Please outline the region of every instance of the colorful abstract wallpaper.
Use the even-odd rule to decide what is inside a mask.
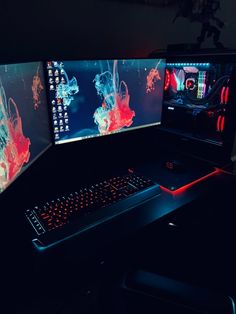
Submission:
[[[0,193],[37,157],[50,145],[50,137],[48,119],[48,114],[42,64],[38,62],[28,63],[4,65],[0,65]]]
[[[161,59],[131,59],[129,60],[107,60],[73,61],[49,61],[47,65],[49,89],[55,139],[56,143],[61,143],[67,141],[84,139],[85,138],[115,133],[160,123],[163,94],[163,90],[165,70],[165,61]]]

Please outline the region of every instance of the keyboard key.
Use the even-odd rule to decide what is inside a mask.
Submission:
[[[135,205],[145,198],[144,190],[148,191],[146,198],[159,194],[159,185],[145,178],[134,173],[130,173],[122,176],[118,176],[92,185],[88,187],[81,188],[80,190],[61,197],[46,203],[41,206],[37,206],[32,210],[27,210],[25,214],[34,229],[39,235],[49,231],[63,226],[80,218],[80,217],[89,215],[101,208],[123,204],[124,207],[127,202],[127,205],[131,206],[133,201]],[[142,198],[138,197],[142,191]],[[153,190],[149,188],[153,186]],[[135,195],[137,196],[135,202]],[[125,201],[127,198],[128,202]]]

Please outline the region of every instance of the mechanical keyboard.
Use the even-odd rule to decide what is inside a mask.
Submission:
[[[110,178],[101,182],[82,188],[75,192],[50,201],[34,208],[26,210],[25,214],[36,233],[39,236],[72,223],[75,223],[85,217],[93,216],[93,213],[99,213],[103,207],[107,209],[104,213],[114,215],[114,213],[121,212],[129,208],[136,206],[140,203],[156,195],[160,194],[160,186],[156,183],[142,176],[138,175],[132,171],[130,171],[123,175]]]

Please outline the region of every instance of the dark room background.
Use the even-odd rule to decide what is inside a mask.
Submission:
[[[146,57],[152,52],[158,49],[163,50],[171,45],[195,43],[201,31],[201,22],[191,22],[188,18],[180,17],[173,23],[178,9],[178,5],[158,6],[138,3],[127,1],[103,0],[4,0],[0,2],[0,26],[1,32],[0,55],[0,64],[45,60],[125,58]],[[35,265],[31,264],[31,244],[29,238],[27,222],[22,213],[28,208],[33,208],[38,202],[42,203],[73,190],[77,183],[78,175],[85,186],[90,182],[90,175],[98,181],[103,168],[97,170],[100,161],[104,162],[106,153],[105,149],[100,148],[102,153],[94,154],[97,142],[84,142],[80,143],[79,149],[75,146],[69,145],[65,148],[59,145],[50,150],[23,175],[6,192],[1,200],[1,205],[4,215],[2,219],[2,231],[4,235],[1,248],[3,253],[2,261],[7,264],[4,271],[9,288],[3,280],[5,293],[19,294],[19,300],[24,303],[28,297],[21,285],[25,276],[35,272]],[[236,25],[235,20],[236,0],[220,0],[221,8],[215,15],[224,23],[221,33],[220,40],[226,48],[236,49]],[[103,147],[113,144],[112,154],[118,159],[121,155],[120,164],[127,164],[127,155],[131,161],[133,156],[137,156],[141,146],[145,155],[142,143],[149,145],[152,139],[146,143],[146,134],[135,140],[141,145],[129,145],[130,138],[117,138],[118,145],[114,144],[113,137],[107,137]],[[213,40],[211,36],[204,41],[203,48],[214,48]],[[133,154],[124,154],[119,148],[121,139],[123,147],[128,148]],[[66,166],[74,166],[75,170],[71,173]],[[112,162],[106,169],[107,174],[112,167]],[[9,233],[9,221],[13,232]],[[25,294],[22,300],[20,291]],[[87,171],[86,163],[91,166]],[[11,299],[8,306],[14,304]],[[97,158],[95,163],[93,157]]]
[[[0,61],[4,63],[5,61],[38,60],[57,57],[74,58],[136,57],[146,56],[152,51],[158,49],[165,49],[169,44],[190,43],[195,41],[201,30],[201,24],[197,22],[191,22],[186,18],[180,17],[173,23],[178,7],[172,6],[161,7],[130,2],[101,0],[31,1],[15,1],[2,1],[0,22],[1,32],[1,42]],[[236,0],[221,0],[221,8],[216,14],[225,24],[222,30],[220,39],[227,48],[234,48],[236,44],[235,32],[236,28],[235,22]],[[204,42],[203,47],[213,47],[213,42],[211,37]]]

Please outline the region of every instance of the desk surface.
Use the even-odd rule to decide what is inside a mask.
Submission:
[[[41,293],[47,288],[50,293],[58,284],[58,289],[68,289],[72,281],[77,286],[81,277],[81,273],[84,274],[86,280],[93,275],[92,271],[99,262],[100,258],[103,258],[103,253],[108,254],[111,247],[116,251],[117,243],[125,243],[129,246],[128,239],[134,236],[136,242],[136,235],[141,231],[152,226],[161,226],[162,222],[171,221],[176,214],[181,212],[184,208],[191,213],[193,205],[197,200],[206,198],[212,198],[226,192],[231,195],[235,185],[235,183],[231,191],[228,190],[232,180],[236,183],[234,178],[226,173],[218,172],[202,181],[178,193],[170,193],[163,189],[161,195],[153,198],[147,202],[128,211],[99,223],[79,233],[74,237],[38,254],[31,243],[30,232],[26,232],[27,226],[27,221],[23,219],[22,211],[18,213],[18,217],[21,217],[23,224],[17,223],[18,229],[15,229],[10,235],[7,223],[2,225],[2,230],[6,228],[2,243],[7,243],[6,247],[1,247],[5,255],[3,259],[7,265],[3,268],[5,273],[7,274],[6,281],[10,286],[10,290],[9,295],[12,295],[13,286],[17,295],[22,290],[26,296],[31,291],[34,295],[37,290]],[[165,243],[165,238],[160,238],[153,241],[155,246],[158,241]],[[119,265],[119,259],[116,264],[111,267],[114,273]],[[22,280],[26,284],[27,290],[27,294],[22,287]],[[225,215],[228,207],[225,203]],[[92,259],[92,266],[87,262]],[[16,201],[12,198],[12,205]],[[203,208],[202,212],[205,212],[206,208]],[[100,266],[97,272],[101,272]],[[66,280],[67,286],[62,280]],[[21,204],[25,204],[24,199]],[[121,255],[125,254],[122,250]]]

